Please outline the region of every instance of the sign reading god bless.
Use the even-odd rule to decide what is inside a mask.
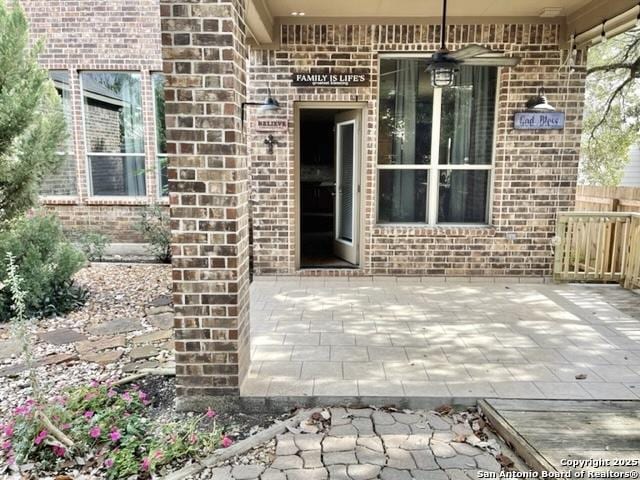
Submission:
[[[565,124],[565,116],[564,112],[550,111],[552,112],[516,112],[514,118],[514,128],[520,130],[553,129],[563,129]]]
[[[330,71],[327,73],[304,73],[294,72],[292,75],[292,86],[304,87],[306,86],[321,87],[325,86],[330,87],[346,87],[369,86],[369,74],[356,74],[334,73]]]

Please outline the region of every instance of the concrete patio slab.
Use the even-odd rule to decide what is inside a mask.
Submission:
[[[415,405],[446,401],[469,403],[484,397],[527,399],[640,399],[640,296],[617,286],[480,281],[437,279],[354,278],[256,277],[251,289],[252,366],[240,392],[247,397],[286,399],[309,403],[342,398],[372,403],[405,402]]]

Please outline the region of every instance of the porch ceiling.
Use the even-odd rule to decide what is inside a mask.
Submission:
[[[386,23],[439,23],[442,5],[442,0],[321,0],[249,0],[247,12],[247,23],[251,35],[257,44],[272,44],[276,39],[275,33],[279,24],[288,23],[311,23],[320,21],[338,23],[348,22],[365,23],[379,23],[383,18]],[[601,24],[603,20],[623,15],[615,24],[628,23],[630,27],[635,21],[635,15],[638,8],[636,0],[550,0],[542,3],[538,0],[449,0],[448,5],[449,23],[492,23],[508,21],[518,21],[528,23],[559,23],[563,25],[567,34],[584,32]],[[555,8],[561,9],[557,15],[549,16],[542,13]],[[293,12],[303,12],[305,16],[293,15]]]

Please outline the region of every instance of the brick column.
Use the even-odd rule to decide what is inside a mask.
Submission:
[[[163,58],[166,81],[166,117],[169,165],[170,209],[173,237],[173,296],[176,310],[175,329],[178,408],[199,409],[211,404],[213,396],[239,395],[239,387],[249,362],[249,319],[248,186],[246,144],[241,131],[241,104],[245,99],[246,51],[244,17],[244,0],[161,0]]]

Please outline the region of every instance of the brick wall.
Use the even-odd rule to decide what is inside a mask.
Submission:
[[[133,2],[126,0],[20,0],[29,20],[31,40],[42,39],[45,48],[39,60],[45,68],[52,70],[65,70],[70,74],[72,158],[61,173],[53,176],[46,182],[43,200],[48,209],[59,214],[66,230],[97,230],[110,234],[114,242],[142,242],[133,226],[144,206],[158,201],[157,194],[154,120],[150,73],[162,69],[160,29],[159,0],[141,0]],[[141,72],[145,138],[146,198],[133,200],[126,198],[103,200],[90,198],[88,185],[85,134],[79,76],[81,70],[107,70]],[[64,185],[72,179],[76,186]],[[66,195],[62,199],[54,195]]]
[[[584,90],[584,57],[579,53],[573,74],[561,67],[566,53],[559,49],[560,31],[558,25],[452,25],[448,31],[448,44],[453,51],[469,43],[479,43],[523,58],[518,67],[502,69],[499,75],[497,125],[491,210],[492,226],[486,227],[385,226],[376,223],[377,101],[379,53],[433,51],[438,47],[439,26],[428,25],[282,25],[280,33],[280,47],[276,50],[253,50],[249,62],[249,99],[255,101],[263,100],[268,85],[283,108],[278,115],[289,120],[289,133],[275,135],[280,144],[270,156],[263,143],[265,134],[249,134],[254,268],[258,274],[291,274],[295,272],[295,243],[294,102],[309,101],[366,102],[366,136],[364,202],[365,228],[361,238],[364,245],[360,274],[417,275],[547,275],[551,274],[555,212],[573,208],[577,175]],[[565,131],[531,132],[512,130],[512,117],[543,84],[551,104],[567,114]],[[294,71],[320,72],[328,68],[345,73],[371,73],[371,86],[354,88],[298,88],[290,86],[290,74]]]

